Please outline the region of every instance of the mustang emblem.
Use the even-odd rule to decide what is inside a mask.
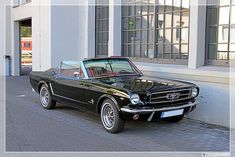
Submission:
[[[174,100],[179,98],[180,97],[180,93],[171,93],[166,95],[166,99],[170,100]]]
[[[94,99],[90,99],[92,100],[88,101],[89,103],[94,104]]]

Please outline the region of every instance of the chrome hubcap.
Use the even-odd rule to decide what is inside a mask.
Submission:
[[[112,104],[106,103],[105,103],[102,108],[102,114],[101,112],[102,121],[105,127],[105,128],[109,129],[113,127],[115,119],[114,111],[111,105]]]
[[[41,89],[40,96],[41,104],[45,107],[47,107],[49,102],[49,94],[48,90],[44,87]]]

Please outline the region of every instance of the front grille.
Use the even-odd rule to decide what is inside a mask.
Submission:
[[[162,91],[154,93],[151,94],[150,101],[151,104],[166,103],[168,103],[180,101],[184,100],[189,99],[191,98],[191,94],[192,90],[191,88],[184,88],[182,89],[170,90],[166,91]]]

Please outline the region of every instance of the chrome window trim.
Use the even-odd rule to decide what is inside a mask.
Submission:
[[[89,79],[88,74],[83,61],[80,61],[80,65],[82,69],[84,75],[84,79]]]

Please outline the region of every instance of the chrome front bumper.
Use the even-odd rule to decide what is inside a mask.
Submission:
[[[189,107],[191,108],[195,106],[200,102],[196,101],[194,102],[190,102],[187,104],[186,104],[179,106],[170,107],[156,108],[140,109],[133,109],[129,108],[126,106],[127,107],[122,107],[121,110],[123,112],[136,114],[139,113],[143,113],[158,112],[167,111],[181,109]]]

